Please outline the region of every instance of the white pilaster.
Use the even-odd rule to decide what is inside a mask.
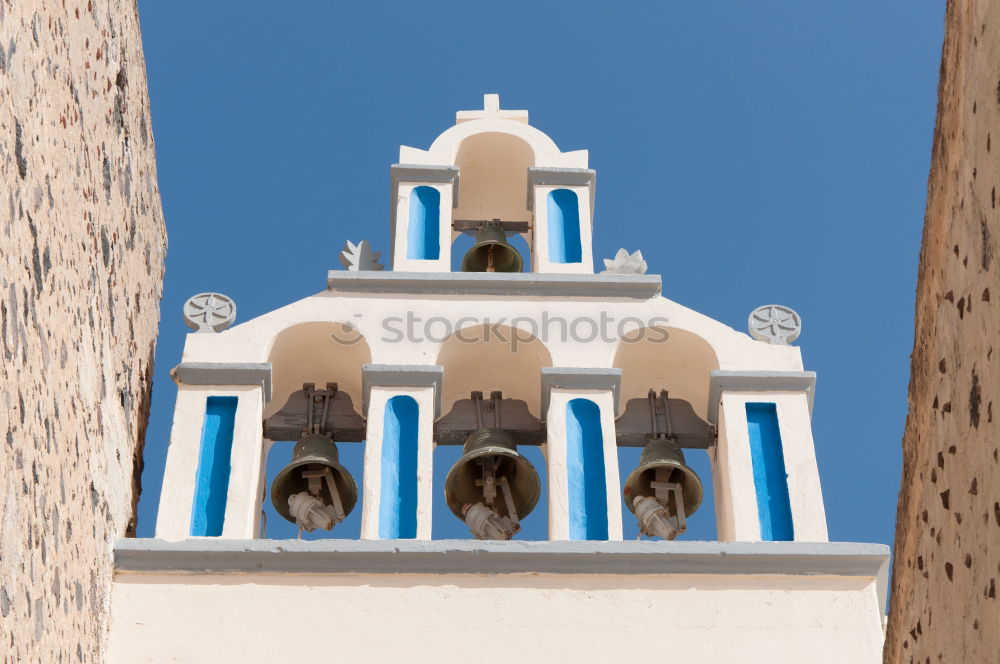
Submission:
[[[190,537],[192,513],[207,401],[210,396],[229,396],[238,398],[235,416],[226,509],[222,537],[247,539],[256,537],[259,522],[262,469],[265,457],[262,431],[263,391],[261,385],[185,385],[179,385],[156,524],[156,538],[179,539]]]
[[[532,272],[545,273],[594,274],[592,242],[595,172],[591,169],[530,168],[529,173],[529,206],[533,211],[533,230],[531,235]],[[579,227],[581,250],[581,261],[573,263],[552,262],[549,258],[549,242],[548,195],[558,189],[567,189],[576,194],[578,203]]]
[[[720,541],[761,541],[761,533],[751,454],[747,410],[747,403],[774,403],[787,479],[788,495],[795,541],[828,542],[828,533],[823,499],[811,428],[811,400],[815,377],[811,372],[767,372],[739,374],[735,372],[714,372],[712,378],[712,393],[709,406],[710,418],[717,412],[718,439],[713,466],[718,534]]]
[[[615,395],[612,389],[570,389],[553,387],[550,392],[548,405],[546,431],[546,454],[549,500],[549,540],[570,540],[569,513],[569,483],[567,453],[567,405],[574,399],[587,399],[599,407],[605,473],[604,482],[607,502],[608,540],[621,541],[623,537],[622,529],[621,492],[614,418],[615,408]]]
[[[392,238],[391,269],[395,271],[451,272],[451,263],[453,210],[458,201],[458,170],[452,167],[412,166],[396,164],[391,168],[392,186]],[[408,239],[412,196],[415,188],[425,186],[438,190],[440,197],[438,215],[439,226],[438,237],[440,251],[438,259],[408,259]]]
[[[364,471],[361,534],[361,539],[379,539],[379,518],[381,505],[382,453],[386,407],[390,399],[396,396],[408,396],[414,399],[418,408],[417,439],[417,539],[431,539],[433,490],[433,424],[440,411],[440,391],[442,368],[435,366],[384,365],[365,365],[364,370],[364,394],[367,425],[364,458]]]

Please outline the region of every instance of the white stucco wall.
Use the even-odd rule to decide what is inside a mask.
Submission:
[[[119,574],[112,590],[112,623],[108,662],[119,664],[150,662],[442,662],[633,662],[654,661],[873,664],[881,661],[882,633],[874,578],[855,577],[757,575],[753,576],[661,575],[444,574],[440,575],[251,575]]]

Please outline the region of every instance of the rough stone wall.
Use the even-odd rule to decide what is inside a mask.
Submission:
[[[891,604],[885,654],[885,662],[960,663],[1000,662],[1000,374],[1000,174],[1000,3],[995,0],[950,0],[947,5],[938,108],[917,291],[915,338],[907,420],[903,443],[903,473],[898,513]]]
[[[0,662],[101,662],[111,575],[109,540],[133,531],[166,242],[157,182],[140,32],[135,0],[0,0],[0,387]]]

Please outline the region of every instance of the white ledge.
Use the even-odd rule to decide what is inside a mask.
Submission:
[[[888,563],[889,549],[887,545],[862,543],[643,541],[616,542],[576,541],[379,540],[230,540],[215,538],[194,538],[178,541],[122,538],[114,544],[114,564],[117,572],[258,573],[465,573],[706,574],[739,574],[820,575],[880,577]]]
[[[331,270],[328,274],[327,286],[329,291],[344,292],[436,295],[481,295],[649,299],[661,294],[661,279],[659,275],[558,274],[550,273],[503,273],[455,272],[451,273]]]

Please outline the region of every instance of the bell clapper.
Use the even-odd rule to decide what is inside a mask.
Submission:
[[[464,518],[472,533],[480,540],[510,540],[516,531],[510,519],[506,517],[501,517],[493,510],[487,507],[482,503],[464,505],[462,510]]]
[[[483,489],[483,502],[463,505],[463,515],[470,530],[478,539],[509,540],[521,529],[508,480],[505,476],[496,477],[496,457],[486,457],[482,464],[482,479],[474,482]],[[495,508],[498,484],[509,516],[501,517]]]
[[[499,481],[506,505],[509,518],[512,524],[514,534],[520,530],[520,524],[513,498],[506,476],[501,476]]]
[[[669,469],[660,468],[655,470],[655,480],[649,483],[654,490],[655,497],[643,496],[636,496],[633,503],[641,531],[648,536],[658,536],[669,541],[686,530],[686,523],[682,485],[668,481]]]
[[[302,472],[302,477],[308,481],[308,492],[300,492],[289,497],[288,501],[291,514],[299,526],[309,532],[319,528],[330,530],[346,517],[341,497],[330,468],[325,467],[318,470],[306,470]],[[327,505],[325,500],[321,496],[324,478],[333,505]]]
[[[494,246],[492,245],[488,247],[488,252],[486,272],[496,272],[494,261]]]

